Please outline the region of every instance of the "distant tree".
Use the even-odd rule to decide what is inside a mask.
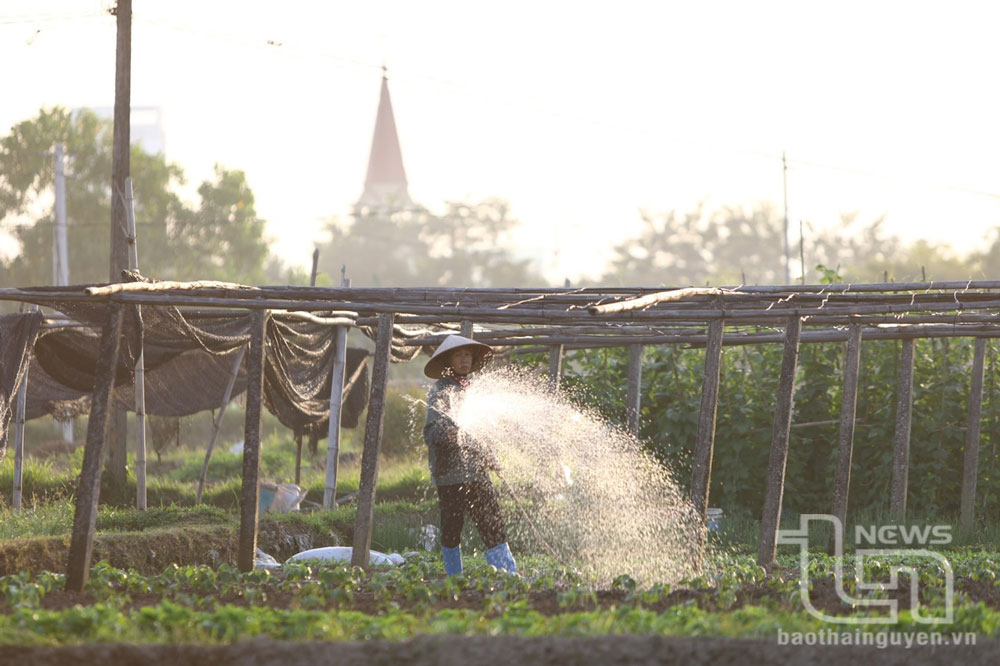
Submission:
[[[326,221],[329,241],[320,243],[320,271],[336,285],[340,284],[341,267],[346,266],[354,286],[415,286],[421,283],[418,263],[421,256],[426,254],[428,248],[420,238],[420,219],[425,213],[408,211],[389,214],[370,212],[354,216],[347,220],[331,218]]]
[[[1000,226],[996,226],[988,234],[986,240],[986,249],[976,255],[977,275],[980,279],[1000,279]]]
[[[518,222],[509,216],[509,206],[503,201],[491,199],[476,203],[449,203],[444,213],[439,216],[423,208],[389,214],[366,211],[346,222],[335,219],[328,220],[329,241],[319,245],[321,271],[339,283],[340,269],[345,264],[353,286],[519,286],[543,284],[543,280],[527,260],[516,259],[505,244]]]
[[[214,182],[205,181],[199,187],[200,205],[196,212],[185,208],[178,213],[167,227],[168,245],[171,249],[171,266],[162,266],[160,274],[171,279],[210,279],[227,280],[249,284],[259,284],[265,281],[265,267],[268,255],[268,246],[264,236],[265,222],[256,215],[253,195],[243,171],[225,169],[216,164]]]
[[[41,110],[37,117],[17,124],[0,142],[0,228],[14,240],[19,250],[6,262],[0,261],[0,283],[11,285],[40,285],[52,283],[53,186],[54,174],[52,153],[55,143],[65,143],[68,156],[67,175],[67,227],[70,281],[75,283],[107,281],[109,267],[112,124],[85,110],[73,113],[61,108]],[[242,172],[216,168],[216,179],[199,186],[200,208],[190,209],[175,192],[184,182],[182,169],[166,161],[162,154],[152,156],[133,144],[131,158],[140,270],[147,276],[166,279],[223,279],[248,282],[261,281],[268,248],[263,237],[264,222],[255,216],[253,196]]]
[[[700,285],[775,284],[784,281],[784,244],[781,219],[771,206],[764,204],[751,211],[727,207],[709,214],[697,209],[681,216],[674,212],[654,214],[643,212],[643,228],[638,235],[617,245],[608,270],[600,281],[605,284],[668,286]],[[989,266],[987,255],[961,257],[949,246],[920,240],[907,243],[884,230],[884,217],[864,224],[856,214],[843,214],[837,227],[817,230],[806,224],[805,249],[806,282],[818,282],[832,271],[848,282],[871,282],[931,279],[970,279],[984,272],[983,266]],[[790,235],[793,282],[799,282],[799,243]],[[1000,256],[1000,234],[998,230],[992,251]]]
[[[543,281],[532,267],[530,259],[514,259],[507,245],[512,230],[520,223],[509,217],[509,205],[500,199],[489,199],[478,203],[449,202],[442,216],[428,216],[422,227],[421,237],[429,249],[421,267],[421,273],[435,277],[435,284],[442,286],[480,286],[484,287],[541,285]]]
[[[784,247],[781,237],[782,222],[770,206],[763,205],[752,211],[728,207],[707,215],[700,208],[680,216],[674,211],[658,214],[642,211],[643,226],[639,235],[615,246],[609,268],[601,280],[607,284],[665,286],[720,284],[739,284],[744,281],[755,284],[768,284],[784,279],[783,259]]]

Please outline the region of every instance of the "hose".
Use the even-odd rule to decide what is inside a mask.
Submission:
[[[503,486],[533,532],[535,537],[553,559],[565,569],[572,571],[578,574],[581,573],[576,568],[568,565],[556,554],[554,550],[543,537],[532,519],[519,501],[512,488],[498,469],[494,466],[494,471],[501,482]]]

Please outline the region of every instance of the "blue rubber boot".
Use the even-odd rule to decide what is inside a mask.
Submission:
[[[448,576],[461,574],[463,570],[461,555],[461,549],[459,545],[455,547],[442,547],[442,551],[445,571]]]
[[[508,544],[509,543],[505,542],[484,551],[487,562],[498,570],[502,570],[512,574],[516,574],[516,564]]]

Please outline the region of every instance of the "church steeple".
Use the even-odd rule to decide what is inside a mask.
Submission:
[[[390,212],[414,207],[408,192],[407,181],[389,93],[387,78],[387,69],[383,67],[380,95],[366,178],[362,195],[354,207],[358,210]]]

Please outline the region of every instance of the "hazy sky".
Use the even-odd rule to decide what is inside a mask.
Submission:
[[[497,196],[508,200],[522,225],[515,240],[519,253],[536,258],[551,281],[598,274],[611,246],[639,229],[639,209],[687,211],[703,201],[709,208],[770,202],[782,210],[781,152],[789,154],[788,199],[792,228],[802,219],[817,227],[835,225],[841,212],[859,212],[864,221],[886,214],[889,231],[974,249],[1000,221],[1000,94],[998,90],[1000,4],[992,2],[607,2],[312,2],[134,1],[132,104],[163,107],[167,159],[181,164],[193,186],[211,175],[214,162],[245,170],[276,250],[285,260],[306,266],[326,216],[345,216],[362,191],[383,63],[389,67],[390,86],[412,197],[434,211],[445,201]],[[0,61],[3,65],[0,132],[52,105],[110,107],[114,96],[115,21],[106,12],[113,0],[0,0]]]

